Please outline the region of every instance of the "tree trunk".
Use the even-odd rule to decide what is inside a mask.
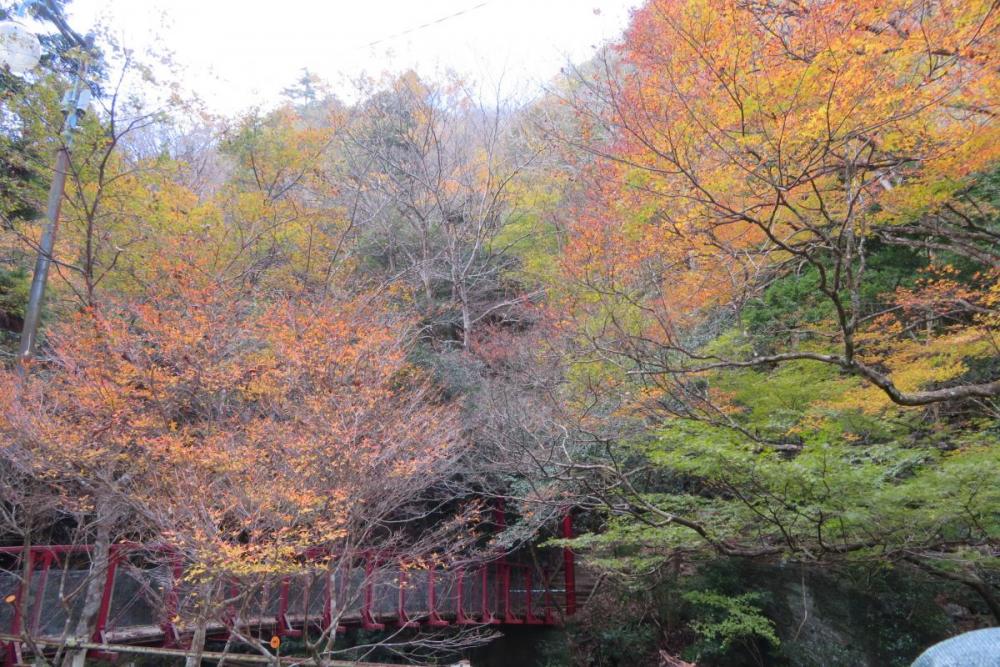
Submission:
[[[419,273],[424,290],[426,303],[425,306],[425,310],[430,315],[433,311],[434,298],[430,272],[425,268],[421,268]]]
[[[215,596],[215,583],[208,581],[200,584],[198,588],[198,603],[199,607],[196,624],[192,636],[189,648],[190,654],[185,661],[185,667],[200,667],[204,650],[207,633],[207,627],[209,616],[212,612],[212,601]],[[225,585],[222,581],[218,582],[220,592],[225,589]]]
[[[93,632],[94,624],[100,608],[110,560],[110,521],[105,520],[98,524],[96,537],[91,554],[91,571],[80,616],[77,622],[72,636],[81,641],[89,641]],[[63,663],[65,667],[84,667],[86,661],[87,649],[68,651]]]
[[[200,667],[201,663],[201,658],[205,643],[207,630],[206,629],[207,624],[204,615],[199,620],[192,636],[190,647],[191,654],[185,659],[185,667]]]
[[[463,328],[463,350],[469,350],[471,343],[471,339],[473,327],[471,312],[467,303],[463,297],[461,305]]]

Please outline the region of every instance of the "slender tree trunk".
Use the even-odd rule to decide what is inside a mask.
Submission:
[[[209,581],[201,584],[198,588],[198,602],[201,607],[198,614],[196,627],[193,632],[190,647],[191,654],[185,659],[185,667],[200,667],[206,639],[208,619],[212,607],[213,593],[213,583]],[[221,588],[225,587],[223,582]]]
[[[93,625],[100,608],[110,560],[110,520],[101,520],[98,525],[96,537],[91,554],[91,571],[80,616],[76,624],[73,635],[77,639],[83,641],[90,641],[93,630]],[[65,667],[84,667],[86,661],[87,649],[68,652],[64,660]]]
[[[473,326],[471,313],[468,304],[463,297],[461,306],[463,326],[463,349],[468,350],[470,349]]]
[[[199,620],[192,636],[190,647],[192,654],[187,657],[185,661],[185,667],[200,667],[201,663],[201,658],[205,643],[207,630],[206,629],[207,624],[204,615]]]
[[[420,271],[420,276],[422,284],[424,288],[426,304],[425,305],[426,312],[429,314],[433,312],[433,307],[434,299],[430,273],[425,267],[422,267]]]

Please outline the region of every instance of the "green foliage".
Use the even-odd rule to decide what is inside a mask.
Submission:
[[[559,228],[550,221],[551,212],[560,204],[558,189],[551,184],[535,183],[533,187],[519,187],[514,194],[519,205],[524,207],[509,219],[491,243],[492,250],[499,253],[506,252],[518,259],[508,272],[510,278],[531,285],[551,285],[555,283],[560,241]]]
[[[23,317],[28,298],[30,283],[27,273],[24,269],[19,268],[12,270],[7,270],[0,268],[0,317],[11,319],[19,319]]]
[[[796,361],[781,366],[770,372],[764,372],[749,370],[722,375],[714,383],[723,390],[731,393],[735,401],[746,409],[743,414],[747,425],[764,433],[777,434],[786,433],[800,423],[809,414],[814,412],[813,407],[815,403],[832,399],[842,393],[848,387],[854,385],[851,381],[844,382],[836,368],[807,361]]]
[[[776,648],[781,642],[775,632],[774,622],[763,614],[759,605],[761,594],[752,592],[734,596],[725,595],[712,591],[689,591],[682,597],[696,609],[697,617],[690,625],[700,639],[688,649],[699,659],[714,655],[723,655],[737,646],[748,648],[760,640]]]
[[[9,346],[12,352],[19,338],[18,334],[23,322],[24,309],[27,303],[30,281],[26,271],[20,268],[9,270],[0,268],[0,345]]]
[[[590,666],[595,667],[624,667],[635,664],[633,661],[635,656],[648,654],[656,645],[656,630],[649,625],[633,621],[620,624],[609,625],[597,631],[595,636],[596,640],[593,651],[590,656]]]
[[[913,559],[930,554],[924,565],[955,579],[974,574],[995,585],[1000,569],[994,554],[980,546],[1000,539],[1000,495],[992,481],[1000,477],[1000,425],[993,405],[941,405],[910,410],[891,403],[877,390],[839,366],[805,359],[758,366],[719,369],[685,377],[684,393],[659,422],[649,418],[631,430],[620,430],[608,450],[617,464],[636,471],[628,498],[632,512],[608,511],[598,533],[582,535],[572,542],[592,566],[645,586],[679,557],[698,564],[698,573],[680,577],[685,628],[697,635],[684,655],[705,664],[906,665],[923,648],[956,629],[937,603],[964,596],[971,613],[988,614],[987,605],[953,581],[927,582],[927,573],[913,567]],[[842,302],[871,328],[860,327],[859,348],[867,363],[881,364],[910,387],[934,387],[953,380],[987,382],[996,377],[996,350],[977,337],[938,345],[934,337],[974,322],[972,314],[922,321],[933,304],[946,311],[951,294],[968,295],[989,281],[982,266],[939,247],[933,253],[872,239],[867,239],[865,271],[857,302],[844,293]],[[743,310],[737,324],[707,336],[697,352],[705,358],[744,359],[792,350],[841,354],[832,303],[819,292],[819,270],[807,265],[776,279]],[[600,355],[569,375],[571,386],[621,388],[620,393],[649,391],[659,400],[658,385],[631,382],[631,356],[616,365]],[[1000,177],[995,169],[973,181],[967,192],[979,203],[966,209],[982,229],[995,229]],[[740,570],[719,553],[721,547],[764,548],[756,570]],[[637,318],[629,318],[631,304],[609,299],[601,312],[620,314],[621,330],[631,336]],[[707,397],[719,411],[683,411]],[[798,563],[809,563],[809,574],[797,582]],[[674,364],[700,364],[674,355]],[[773,581],[758,580],[768,566]],[[728,566],[732,577],[715,576]]]
[[[565,635],[551,638],[539,647],[544,667],[655,667],[660,664],[658,653],[663,637],[664,623],[669,624],[677,609],[678,596],[670,581],[656,576],[648,576],[642,587],[632,586],[621,580],[608,580],[596,591],[584,608],[565,625]]]
[[[758,336],[774,335],[807,324],[816,324],[833,316],[833,310],[828,301],[816,292],[820,282],[819,270],[811,266],[798,273],[782,277],[777,280],[766,290],[758,301],[751,302],[744,311],[744,320],[749,331]]]
[[[799,270],[776,278],[757,300],[750,302],[743,311],[743,324],[758,344],[770,348],[777,342],[786,340],[795,331],[800,338],[814,338],[815,331],[832,322],[835,312],[832,302],[820,291],[821,279],[819,269],[811,264]],[[873,238],[867,242],[865,271],[860,291],[860,315],[865,316],[884,308],[888,298],[900,287],[911,287],[915,284],[920,270],[930,265],[927,257],[910,248],[885,244]],[[845,303],[850,303],[849,295],[842,291],[841,296]]]
[[[10,136],[5,132],[0,132],[0,215],[10,219],[26,219],[37,217],[40,213],[33,199],[33,185],[37,186],[39,174],[28,166],[29,162],[37,161],[39,156],[31,155],[31,147],[20,138]]]

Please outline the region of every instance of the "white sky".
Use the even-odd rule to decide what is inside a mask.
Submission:
[[[182,80],[215,111],[228,114],[252,105],[271,106],[280,98],[280,91],[293,83],[304,67],[330,82],[339,96],[350,99],[351,81],[363,73],[374,76],[413,68],[426,77],[450,68],[490,88],[501,78],[507,94],[524,94],[553,77],[568,60],[579,62],[587,59],[601,42],[618,37],[627,24],[630,9],[640,4],[640,0],[348,0],[75,0],[68,6],[68,17],[75,30],[86,32],[99,21],[105,23],[124,45],[141,52],[156,40],[174,55],[174,60],[182,69]],[[417,27],[462,11],[463,13],[426,27]]]

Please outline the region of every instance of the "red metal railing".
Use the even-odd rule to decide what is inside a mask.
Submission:
[[[258,626],[268,628],[279,636],[297,637],[312,626],[326,631],[336,619],[339,632],[352,624],[368,629],[383,629],[389,624],[408,627],[483,624],[554,624],[576,611],[573,553],[566,549],[561,567],[552,571],[539,571],[532,565],[510,562],[505,554],[488,563],[465,563],[453,568],[413,567],[372,552],[321,571],[281,577],[264,587],[259,609],[251,609]],[[185,637],[177,621],[185,616],[182,597],[184,569],[180,556],[167,547],[115,543],[111,547],[102,586],[100,606],[95,618],[92,642],[110,643],[117,637],[126,637],[126,642],[161,641],[164,646],[183,646]],[[45,636],[54,619],[72,617],[73,604],[81,604],[90,568],[71,567],[89,561],[90,545],[41,546],[0,548],[0,554],[12,567],[0,572],[0,604],[8,608],[0,610],[0,620],[10,616],[6,629],[13,635]],[[124,604],[126,612],[135,601],[122,602],[120,593],[131,585],[143,590],[136,576],[154,580],[154,570],[130,565],[129,558],[158,553],[162,595],[158,601],[145,598],[138,609],[160,620],[153,626],[128,625],[127,614],[116,609]],[[19,663],[18,646],[12,641],[3,645],[5,666]],[[221,632],[241,621],[235,609],[226,610]],[[78,580],[75,601],[65,594],[65,579]],[[573,535],[569,516],[563,523],[563,536]],[[226,587],[232,599],[239,591],[238,581]],[[359,605],[352,608],[349,595],[357,597]],[[276,601],[268,595],[276,590]],[[244,612],[244,623],[252,622]]]

